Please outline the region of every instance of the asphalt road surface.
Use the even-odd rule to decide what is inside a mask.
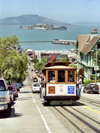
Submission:
[[[42,100],[40,98],[39,93],[34,93],[33,95],[32,90],[29,76],[24,82],[24,85],[21,89],[19,93],[19,96],[12,106],[12,112],[10,117],[8,118],[0,118],[0,133],[34,133],[54,133],[72,133],[72,130],[54,113],[49,106],[44,105]]]
[[[85,131],[89,132],[89,128],[90,129],[90,133],[93,132],[93,133],[96,132],[100,131],[100,121],[100,104],[94,103],[92,102],[97,101],[100,103],[100,94],[86,94],[81,91],[81,99],[77,102],[72,105],[74,106],[68,106],[62,107],[58,106],[54,107],[53,106],[49,106],[40,99],[40,94],[38,93],[32,93],[32,76],[33,72],[31,72],[31,67],[29,70],[29,74],[25,81],[24,82],[24,86],[20,89],[19,96],[14,102],[12,106],[12,112],[10,117],[8,118],[2,118],[2,116],[0,116],[0,133],[34,133],[73,133],[76,131],[77,133],[82,131],[77,130],[78,128],[74,129],[74,124],[79,125],[79,127],[83,127],[80,130],[84,127],[84,131]],[[62,118],[62,114],[64,116],[63,121]],[[68,121],[67,119],[64,118],[67,117],[68,117]],[[91,99],[90,100],[90,101],[87,100]],[[72,121],[73,123],[73,124],[71,123]]]

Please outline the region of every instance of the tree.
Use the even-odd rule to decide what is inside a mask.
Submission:
[[[45,65],[43,62],[37,62],[39,63],[35,63],[34,66],[35,69],[40,72],[41,68]]]
[[[82,68],[80,68],[78,72],[78,75],[80,75],[84,76],[84,69]]]
[[[47,58],[44,58],[40,61],[46,64],[47,60]]]
[[[46,64],[47,58],[43,58],[40,63],[38,59],[34,59],[33,62],[35,63],[34,66],[35,69],[40,72],[41,68]]]
[[[19,39],[15,36],[11,36],[11,37],[4,38],[6,37],[0,38],[0,75],[7,80],[11,81],[11,82],[15,81],[19,81],[17,80],[21,81],[25,79],[26,77],[27,76],[25,71],[27,70],[27,66],[28,60],[26,53],[24,53],[22,54],[14,50],[14,49],[16,46],[20,46],[18,40]]]
[[[32,63],[35,63],[40,62],[38,61],[40,60],[36,59],[31,60],[34,62]]]
[[[97,55],[97,66],[99,66],[99,71],[100,69],[100,50],[98,50]],[[93,60],[96,66],[96,52],[93,56]]]
[[[67,66],[77,68],[77,65],[73,64],[70,64]]]
[[[69,61],[69,58],[64,57],[60,60],[63,61]]]

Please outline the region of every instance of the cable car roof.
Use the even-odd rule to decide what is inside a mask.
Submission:
[[[78,68],[69,67],[68,65],[72,63],[68,61],[69,62],[59,61],[54,61],[52,62],[47,63],[44,67],[43,65],[42,71],[44,69],[75,69],[76,70]]]

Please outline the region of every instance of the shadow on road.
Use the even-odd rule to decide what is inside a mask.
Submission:
[[[15,109],[13,108],[11,109],[11,113],[10,117],[4,117],[2,113],[0,113],[0,119],[5,119],[12,118],[13,116],[13,118],[22,116],[22,114],[20,113],[15,113]]]
[[[13,108],[12,107],[12,111],[10,117],[10,118],[13,117],[19,117],[23,115],[24,114],[19,113],[15,113],[15,109]]]
[[[44,102],[42,103],[44,107],[51,106],[82,106],[86,105],[80,102],[72,101],[72,104],[71,105],[67,105],[67,103],[65,104],[59,104],[55,105],[57,104],[53,105],[55,104],[51,105],[50,103],[46,102]]]
[[[28,100],[32,99],[32,97],[25,97],[21,98],[18,98],[17,101]]]
[[[86,105],[78,101],[72,101],[72,105],[70,106],[83,106]]]
[[[31,93],[28,91],[23,91],[21,92],[21,91],[17,93]]]

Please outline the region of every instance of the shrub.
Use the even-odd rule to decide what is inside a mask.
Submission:
[[[95,80],[91,80],[90,83],[95,83]],[[100,78],[98,81],[97,79],[97,83],[100,82]]]
[[[72,67],[77,68],[77,65],[73,64],[69,64],[69,67]]]
[[[95,80],[95,74],[91,74],[90,77],[91,80]],[[97,76],[97,80],[99,80],[100,78],[100,76]]]
[[[37,59],[33,59],[33,61],[32,59],[33,63],[38,63],[40,61]]]
[[[91,82],[87,79],[84,79],[83,82],[85,87],[88,83],[89,83]]]

